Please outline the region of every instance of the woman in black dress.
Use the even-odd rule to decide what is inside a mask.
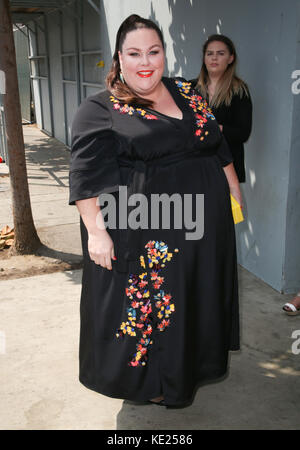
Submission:
[[[248,87],[236,74],[237,55],[233,42],[227,37],[223,35],[213,35],[208,38],[203,47],[203,61],[200,73],[197,79],[191,80],[192,87],[198,90],[201,95],[206,99],[228,143],[234,160],[233,163],[240,182],[245,182],[244,148],[244,144],[248,139],[250,135],[252,123],[252,103]]]
[[[233,167],[231,154],[214,117],[204,101],[184,79],[163,78],[165,53],[162,35],[158,27],[151,21],[132,15],[124,21],[118,32],[112,66],[107,78],[107,90],[83,100],[73,122],[70,176],[70,204],[76,204],[79,211],[84,262],[80,311],[81,317],[80,340],[80,381],[88,388],[108,396],[142,402],[146,401],[175,406],[190,403],[198,383],[218,378],[227,373],[228,351],[239,349],[239,326],[237,272],[234,226],[230,201],[230,191],[240,195],[238,180]],[[178,211],[165,201],[161,210],[170,222],[166,227],[160,217],[158,225],[149,219],[147,227],[124,227],[122,211],[134,194],[149,202],[140,211],[142,215],[153,212],[151,201],[159,195],[183,200],[184,207],[192,205],[187,214],[181,209],[185,220],[183,226],[178,226]],[[104,212],[107,205],[102,199],[114,199],[117,206],[117,225],[110,223],[103,229]],[[190,222],[197,213],[193,227],[198,228],[204,218],[204,230],[187,237],[191,230]],[[199,215],[199,203],[196,197],[204,194],[204,211]],[[126,187],[127,198],[122,197],[120,191]],[[192,203],[184,202],[188,196],[192,196]]]

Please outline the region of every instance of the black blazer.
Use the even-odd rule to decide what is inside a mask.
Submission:
[[[249,93],[249,97],[244,94],[242,98],[238,95],[233,96],[230,106],[223,104],[217,108],[211,107],[213,113],[218,123],[223,126],[223,133],[230,148],[234,160],[233,162],[238,178],[240,182],[245,182],[244,148],[244,144],[248,139],[250,135],[252,126],[252,101]],[[190,80],[193,88],[196,87],[197,79]],[[206,100],[208,104],[208,99],[206,99]]]

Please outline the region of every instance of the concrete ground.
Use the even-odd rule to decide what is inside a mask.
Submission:
[[[108,398],[85,388],[78,381],[79,302],[81,285],[81,270],[76,270],[0,281],[0,429],[45,429],[49,430],[60,429],[150,430],[259,429],[300,429],[300,316],[290,318],[281,311],[282,304],[292,298],[292,294],[283,296],[244,269],[239,267],[241,318],[241,351],[232,353],[229,376],[221,382],[209,384],[199,389],[192,405],[183,409],[167,409],[153,405],[138,406],[122,400]],[[68,192],[68,152],[63,145],[34,128],[26,126],[24,130],[27,149],[28,170],[34,219],[40,238],[50,246],[78,261],[81,253],[78,224],[78,214],[76,208],[67,206]],[[8,177],[0,177],[0,226],[11,225],[10,200]],[[4,165],[0,165],[0,176],[5,170]]]

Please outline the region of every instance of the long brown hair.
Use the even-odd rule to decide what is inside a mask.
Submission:
[[[156,31],[164,49],[164,42],[162,32],[154,22],[148,19],[145,19],[135,14],[133,14],[123,21],[117,33],[116,40],[115,51],[113,56],[111,68],[106,77],[106,85],[108,90],[117,98],[124,103],[133,104],[149,107],[153,106],[153,102],[136,95],[125,82],[123,83],[120,78],[120,64],[118,52],[122,52],[123,44],[127,34],[131,31],[142,28],[152,29]]]
[[[219,41],[225,44],[229,51],[230,55],[233,55],[233,61],[230,63],[217,84],[215,93],[210,103],[210,106],[218,107],[223,103],[228,106],[230,105],[233,95],[238,95],[241,97],[245,95],[249,96],[248,86],[236,75],[237,55],[235,47],[232,41],[227,36],[216,34],[210,36],[204,44],[203,47],[203,60],[201,70],[197,81],[196,88],[204,98],[208,98],[208,89],[209,75],[205,63],[204,63],[206,51],[208,46],[211,42]]]

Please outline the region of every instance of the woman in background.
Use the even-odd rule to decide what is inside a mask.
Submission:
[[[252,104],[248,86],[236,74],[237,55],[233,42],[227,37],[223,35],[213,35],[208,38],[203,47],[203,62],[200,73],[197,79],[191,80],[192,87],[199,91],[202,96],[208,103],[230,148],[233,158],[234,167],[240,183],[245,181],[244,150],[244,144],[248,139],[250,135],[252,123]]]

